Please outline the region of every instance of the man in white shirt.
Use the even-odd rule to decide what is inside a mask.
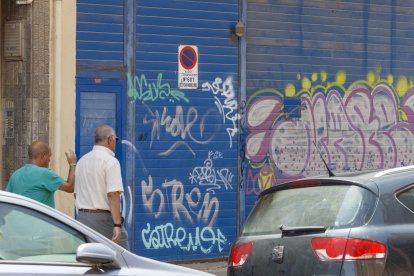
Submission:
[[[120,195],[123,191],[120,163],[115,157],[115,150],[118,139],[114,129],[107,125],[101,125],[95,129],[95,145],[91,151],[83,156],[77,163],[75,174],[75,205],[78,210],[77,220],[81,222],[107,237],[127,249],[129,250],[127,234],[125,230],[122,226],[122,220],[120,210]]]

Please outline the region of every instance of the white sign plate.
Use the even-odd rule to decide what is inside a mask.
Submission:
[[[178,49],[178,61],[179,65],[178,76],[178,89],[198,89],[198,47],[191,45],[180,45]]]

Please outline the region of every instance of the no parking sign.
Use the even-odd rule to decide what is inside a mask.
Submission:
[[[178,76],[178,89],[198,89],[198,47],[191,45],[180,45],[178,49],[178,61],[179,65]]]

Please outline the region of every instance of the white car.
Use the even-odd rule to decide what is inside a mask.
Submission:
[[[43,204],[25,197],[6,192],[0,190],[0,275],[117,275],[143,275],[148,276],[155,275],[159,276],[188,275],[213,275],[207,273],[138,256],[126,250],[95,231],[64,214]]]

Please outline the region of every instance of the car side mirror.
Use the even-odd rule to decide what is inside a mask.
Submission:
[[[92,265],[98,266],[107,264],[113,266],[119,267],[119,266],[116,260],[116,252],[107,246],[103,244],[97,243],[86,243],[81,245],[77,248],[76,257],[76,261],[87,264]]]

